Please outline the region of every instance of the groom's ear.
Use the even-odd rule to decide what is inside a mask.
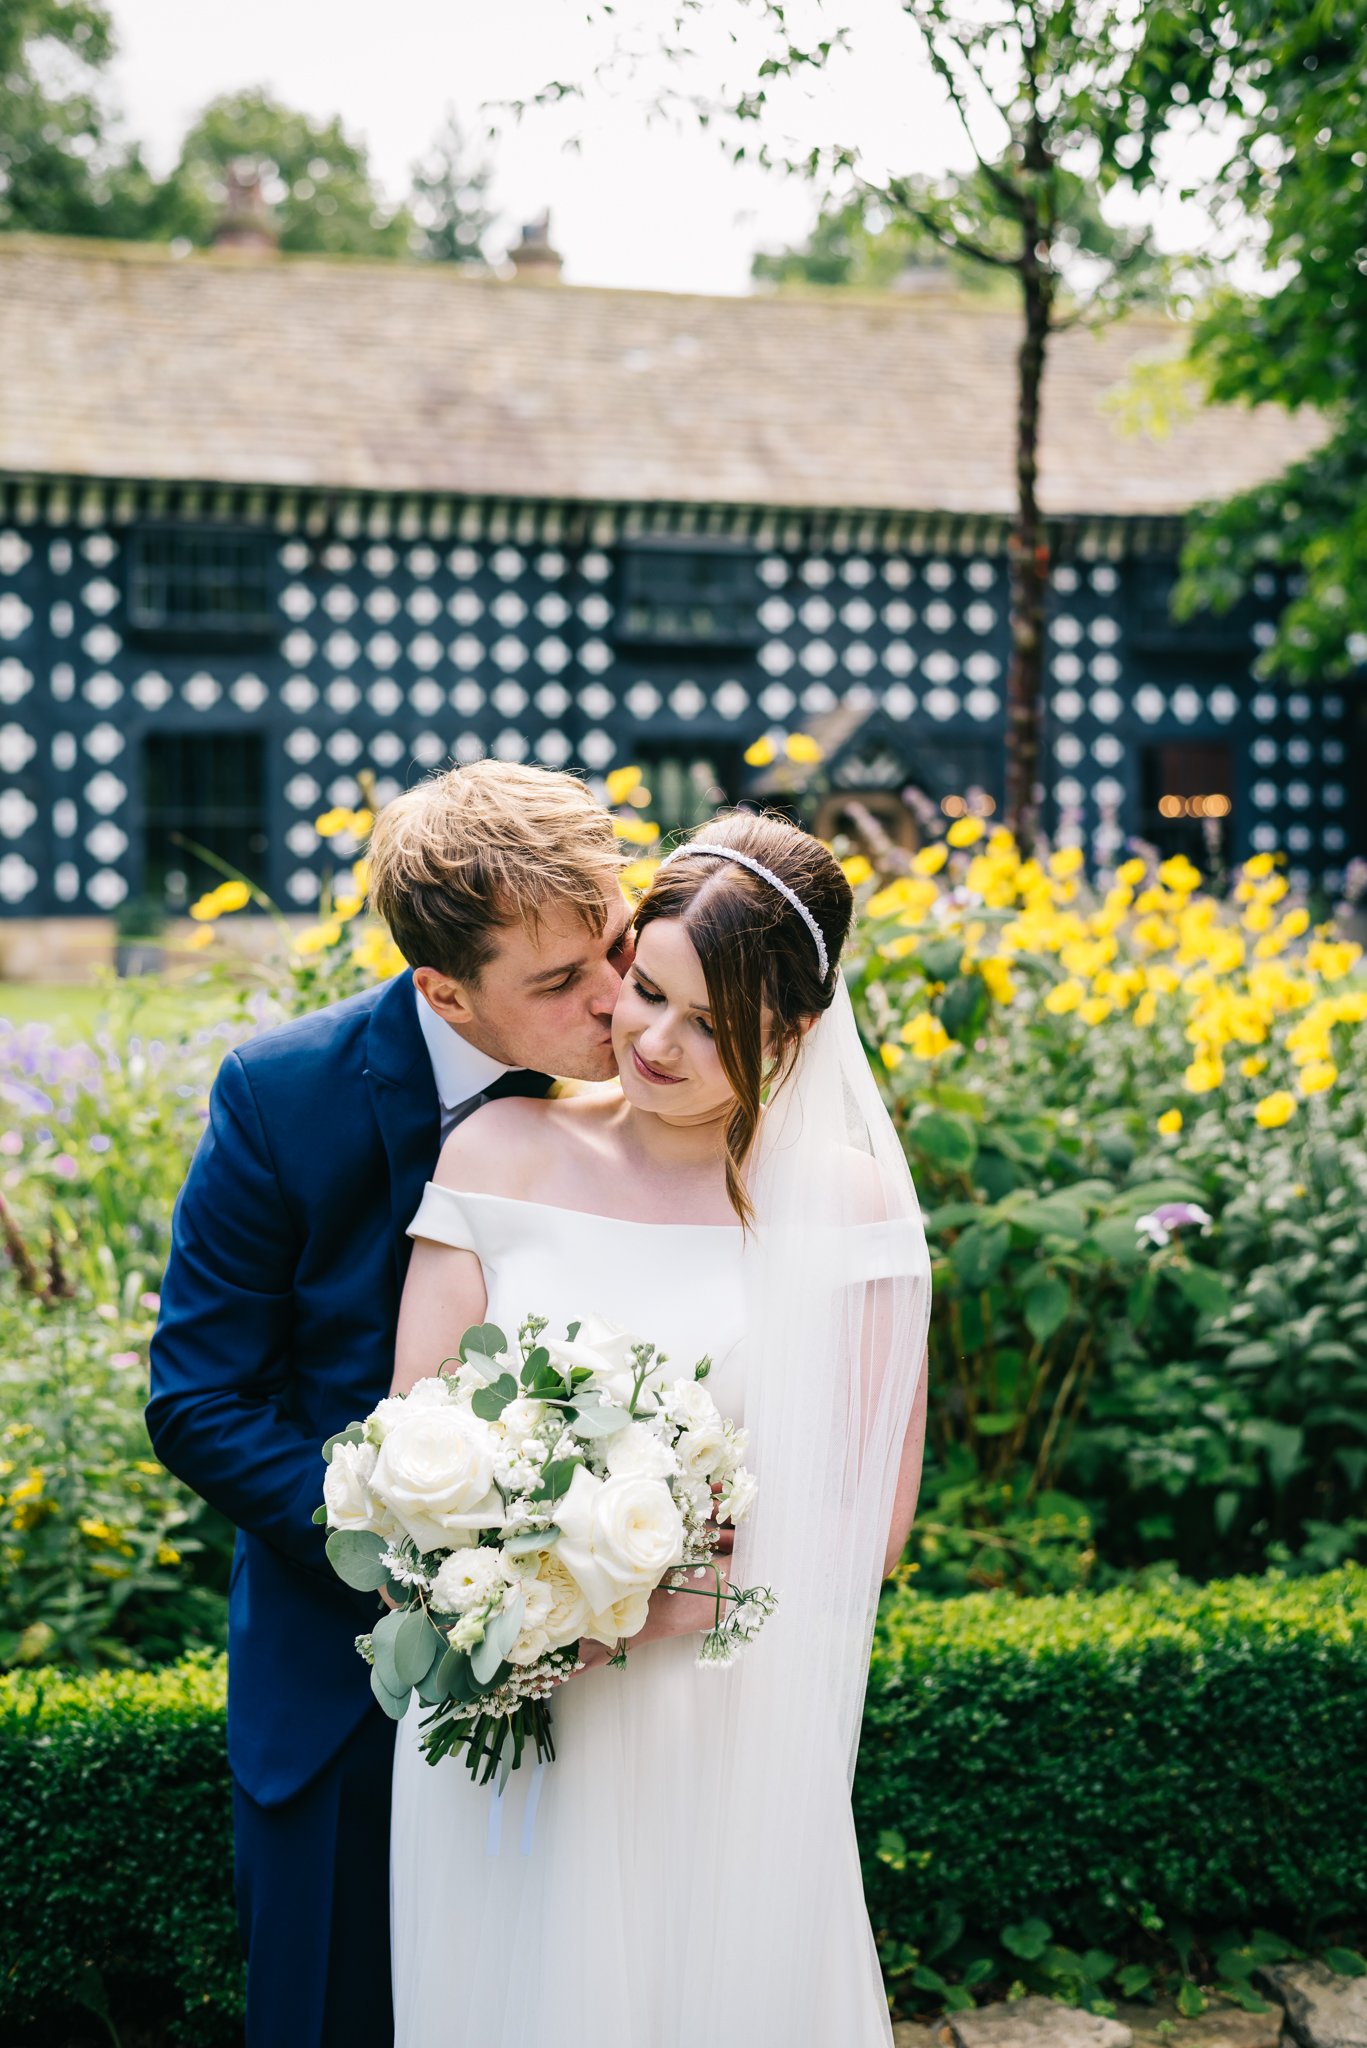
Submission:
[[[465,986],[436,969],[429,967],[419,967],[414,970],[413,981],[432,1010],[448,1024],[459,1027],[469,1023],[474,1015],[468,1003]]]

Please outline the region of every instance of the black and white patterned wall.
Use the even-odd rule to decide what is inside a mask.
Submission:
[[[90,487],[60,499],[54,488],[0,487],[0,913],[109,913],[143,887],[144,742],[150,734],[261,735],[265,744],[266,887],[286,909],[312,905],[329,858],[313,827],[319,810],[360,801],[359,771],[370,770],[382,802],[426,770],[486,754],[602,773],[643,749],[711,747],[733,762],[762,730],[801,730],[843,705],[877,711],[914,781],[919,750],[995,764],[980,779],[1000,803],[1009,597],[999,532],[974,522],[807,521],[779,514],[675,511],[672,545],[719,537],[743,549],[755,575],[754,632],[731,649],[624,645],[613,621],[619,550],[660,524],[653,512],[418,504],[376,507],[208,493],[157,500],[143,487]],[[1054,568],[1045,769],[1046,819],[1105,858],[1141,821],[1145,751],[1157,741],[1227,745],[1232,771],[1231,852],[1285,846],[1299,874],[1335,877],[1351,851],[1344,695],[1266,689],[1249,681],[1247,658],[1276,615],[1280,594],[1270,581],[1260,593],[1244,654],[1159,643],[1138,628],[1129,562],[1079,554]],[[148,515],[268,524],[278,632],[251,653],[140,644],[127,628],[128,537]]]

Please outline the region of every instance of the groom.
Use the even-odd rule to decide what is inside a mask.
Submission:
[[[378,818],[371,846],[371,894],[412,971],[249,1041],[225,1059],[210,1098],[209,1119],[178,1201],[151,1362],[150,1437],[161,1461],[238,1525],[229,1596],[228,1754],[233,1783],[237,1903],[248,1966],[247,2048],[386,2048],[392,2037],[388,1920],[388,1825],[394,1727],[375,1703],[353,1639],[375,1623],[376,1596],[350,1592],[332,1572],[311,1515],[322,1499],[322,1443],[388,1392],[410,1222],[447,1132],[491,1093],[545,1094],[551,1074],[596,1081],[614,1074],[609,1025],[630,944],[611,821],[580,781],[554,772],[486,760],[430,779],[394,802]]]

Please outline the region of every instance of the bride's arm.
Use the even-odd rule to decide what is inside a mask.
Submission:
[[[462,1333],[485,1320],[487,1293],[482,1266],[474,1252],[420,1237],[414,1244],[400,1306],[391,1394],[407,1393],[418,1380],[435,1374],[445,1359],[454,1355]]]
[[[912,1529],[922,1473],[928,1406],[928,1348],[922,1363],[917,1390],[903,1444],[883,1573],[886,1580],[900,1560]]]

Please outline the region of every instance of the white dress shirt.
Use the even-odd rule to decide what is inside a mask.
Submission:
[[[443,1145],[462,1108],[475,1096],[513,1069],[495,1060],[465,1040],[431,1008],[416,986],[414,992],[420,1026],[428,1051],[440,1105],[440,1137]]]

